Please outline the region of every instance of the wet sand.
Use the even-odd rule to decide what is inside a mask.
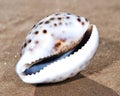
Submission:
[[[31,96],[120,96],[120,40],[120,18],[119,20],[120,12],[120,1],[118,0],[98,0],[100,1],[92,0],[56,0],[27,0],[21,1],[15,0],[9,1],[11,0],[0,0],[0,46],[1,50],[0,55],[0,95],[3,96],[26,96],[24,95]],[[20,55],[21,47],[24,41],[27,34],[31,29],[33,25],[37,23],[38,21],[44,17],[53,13],[57,11],[68,12],[76,14],[82,16],[86,17],[94,24],[96,24],[99,30],[100,38],[100,44],[95,56],[94,57],[87,68],[79,74],[73,78],[64,81],[56,84],[38,85],[32,85],[23,83],[16,74],[15,72],[15,68],[16,64],[20,57]]]

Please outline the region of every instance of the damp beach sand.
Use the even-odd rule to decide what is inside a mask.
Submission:
[[[119,61],[120,55],[120,30],[119,32],[120,22],[119,18],[120,14],[120,0],[98,0],[100,1],[92,0],[59,0],[61,1],[55,0],[27,0],[21,1],[15,0],[9,1],[11,0],[0,0],[0,46],[1,50],[0,55],[0,96],[26,96],[24,95],[31,96],[120,96],[120,59]],[[21,47],[24,41],[26,36],[31,29],[34,24],[35,24],[44,17],[51,14],[57,11],[68,12],[73,13],[77,15],[87,17],[91,22],[97,26],[99,31],[100,37],[100,44],[98,49],[94,57],[91,61],[89,66],[83,71],[79,74],[72,78],[59,83],[43,85],[44,84],[34,85],[26,84],[21,81],[15,72],[15,68],[16,64],[20,57]]]

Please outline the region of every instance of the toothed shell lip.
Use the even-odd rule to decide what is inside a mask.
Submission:
[[[16,71],[19,76],[24,82],[29,83],[33,83],[31,84],[38,83],[53,83],[62,81],[66,79],[74,76],[79,72],[85,68],[89,63],[90,59],[92,58],[95,53],[98,46],[99,40],[99,36],[97,28],[94,24],[91,24],[89,28],[91,28],[86,30],[90,32],[90,36],[88,40],[82,47],[82,48],[77,50],[77,52],[75,52],[72,54],[61,59],[51,63],[38,72],[37,72],[34,74],[29,75],[24,74],[25,70],[27,69],[35,63],[37,59],[33,60],[31,60],[32,58],[31,54],[27,51],[22,56],[16,66]],[[81,19],[78,18],[78,22],[81,22],[82,25]],[[87,18],[86,20],[85,18],[86,22],[88,22]],[[38,34],[37,30],[35,34]],[[80,57],[80,59],[76,59],[79,57]],[[46,34],[46,30],[43,31],[43,32],[45,31]],[[82,33],[81,37],[83,35]],[[40,21],[39,24],[41,23]],[[50,22],[45,22],[48,23]],[[28,59],[25,58],[27,57]],[[52,19],[51,17],[50,19]],[[31,42],[30,40],[29,42]]]

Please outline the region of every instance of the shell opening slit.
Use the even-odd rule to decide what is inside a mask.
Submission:
[[[42,69],[48,65],[49,65],[58,60],[60,60],[66,57],[72,55],[70,54],[74,54],[74,52],[77,52],[80,48],[81,50],[82,46],[84,46],[86,44],[90,37],[92,30],[93,25],[90,26],[90,27],[85,33],[82,39],[76,47],[70,50],[65,53],[59,55],[55,55],[50,57],[43,58],[42,60],[38,60],[37,62],[32,64],[32,66],[31,66],[23,72],[25,73],[23,74],[28,75],[35,74],[36,72],[40,72]]]

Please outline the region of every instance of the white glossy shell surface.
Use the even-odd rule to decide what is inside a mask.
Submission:
[[[22,51],[22,55],[16,66],[16,71],[19,76],[24,82],[29,83],[43,83],[58,82],[74,76],[75,75],[86,67],[96,51],[96,50],[98,46],[99,38],[98,31],[95,25],[92,25],[92,32],[90,38],[87,43],[83,47],[73,54],[67,57],[57,61],[52,64],[49,65],[39,72],[35,73],[37,74],[27,75],[23,74],[24,71],[29,67],[32,62],[34,62],[39,59],[42,58],[49,56],[52,54],[61,52],[65,48],[70,46],[80,40],[81,40],[87,30],[90,26],[90,24],[88,20],[86,18],[77,16],[73,14],[67,13],[55,13],[43,19],[37,24],[33,28],[29,34],[27,35]]]

